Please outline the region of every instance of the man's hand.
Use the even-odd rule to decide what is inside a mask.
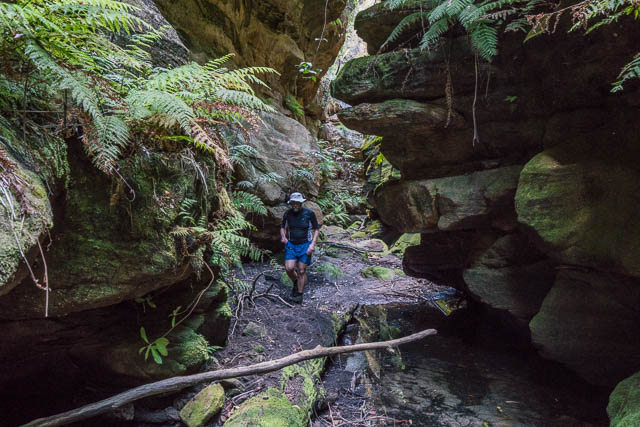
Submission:
[[[314,252],[315,248],[315,247],[312,243],[308,248],[306,254],[308,255],[310,255]]]

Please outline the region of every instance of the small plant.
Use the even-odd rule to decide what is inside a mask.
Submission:
[[[287,95],[284,99],[283,103],[285,107],[291,112],[296,119],[301,119],[304,115],[304,111],[301,104],[298,101],[293,95]]]
[[[147,295],[147,296],[143,298],[143,297],[136,298],[134,301],[138,303],[142,304],[143,309],[143,313],[146,313],[146,306],[148,306],[153,309],[157,308],[156,304],[152,301],[152,297],[151,295]]]
[[[298,71],[303,77],[305,79],[311,79],[314,83],[317,82],[317,75],[323,71],[320,68],[314,69],[312,63],[304,61],[297,65]],[[316,38],[316,40],[321,41],[326,41],[326,39],[320,39]]]
[[[154,361],[158,364],[163,364],[162,356],[168,356],[167,344],[169,344],[169,340],[164,336],[156,339],[151,343],[148,338],[144,327],[140,327],[140,335],[142,339],[147,345],[141,347],[138,352],[140,354],[144,353],[145,361],[147,360],[150,353]]]

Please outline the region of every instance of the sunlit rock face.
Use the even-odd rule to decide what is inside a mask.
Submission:
[[[325,2],[310,0],[266,0],[252,1],[212,0],[155,0],[156,4],[164,16],[175,29],[196,60],[225,55],[231,53],[235,54],[233,62],[240,66],[262,66],[274,68],[281,74],[267,79],[271,89],[270,96],[281,101],[284,94],[294,94],[304,100],[303,104],[309,104],[313,98],[320,82],[303,78],[297,65],[304,61],[313,63],[313,69],[322,69],[324,74],[335,58],[344,40],[345,18],[338,21],[346,5],[346,0],[330,0],[325,11]],[[320,36],[325,40],[319,43]]]
[[[640,339],[625,340],[617,331],[630,330],[633,316],[620,307],[619,294],[634,299],[640,284],[638,268],[640,233],[634,218],[640,207],[639,191],[640,155],[637,143],[638,83],[629,83],[623,93],[611,94],[610,89],[622,66],[632,58],[640,29],[628,22],[586,36],[562,31],[522,43],[522,35],[507,34],[500,39],[500,53],[491,64],[476,61],[465,36],[446,40],[441,47],[423,51],[407,42],[396,52],[380,48],[393,28],[408,11],[387,11],[382,3],[358,15],[355,26],[372,53],[382,51],[379,55],[355,59],[346,64],[332,85],[332,95],[351,105],[337,113],[350,128],[383,136],[379,151],[402,175],[375,187],[371,198],[382,221],[402,232],[422,232],[421,245],[408,248],[404,257],[405,272],[463,289],[470,297],[510,319],[545,357],[564,363],[593,383],[611,385],[640,369]],[[582,333],[577,330],[582,323],[590,325]]]

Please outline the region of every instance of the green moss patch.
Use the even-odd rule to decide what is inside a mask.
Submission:
[[[302,427],[307,425],[307,416],[301,408],[293,405],[287,398],[282,391],[275,388],[269,388],[267,391],[256,396],[243,403],[224,424],[226,426],[231,426],[279,427]]]
[[[399,255],[397,256],[403,256],[407,248],[411,246],[415,246],[420,245],[421,239],[420,233],[405,233],[400,236],[392,245],[389,252]]]
[[[404,274],[401,270],[397,269],[392,269],[384,267],[378,266],[371,266],[363,269],[361,273],[363,277],[374,278],[385,281],[389,281],[392,280],[398,276],[404,276]]]
[[[635,427],[640,425],[640,372],[639,372],[619,383],[611,394],[609,399],[609,403],[607,407],[607,412],[610,419],[610,423],[611,427]]]
[[[199,427],[204,425],[214,416],[220,411],[224,403],[225,397],[225,393],[223,388],[220,384],[216,383],[208,386],[201,391],[191,400],[184,406],[180,412],[180,418],[188,427]]]

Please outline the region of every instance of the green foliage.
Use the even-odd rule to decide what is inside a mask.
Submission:
[[[304,79],[311,79],[314,83],[317,82],[317,75],[322,72],[322,69],[314,69],[312,63],[303,61],[295,67],[298,67],[298,72],[302,75]],[[338,19],[335,21],[339,21],[339,17]],[[327,39],[322,39],[325,41]]]
[[[162,356],[168,356],[168,352],[167,347],[170,341],[165,337],[161,337],[151,342],[148,338],[144,327],[140,327],[140,335],[142,339],[147,345],[140,347],[138,353],[140,354],[144,353],[145,360],[147,360],[150,353],[154,361],[158,364],[162,364],[163,362]]]
[[[293,95],[287,95],[283,101],[284,107],[288,109],[293,115],[297,120],[301,119],[304,115],[304,111],[301,104],[298,101]]]
[[[82,127],[82,136],[86,151],[98,168],[109,174],[116,168],[116,163],[132,139],[133,130],[153,128],[168,136],[177,136],[203,150],[213,153],[221,167],[229,166],[227,155],[216,131],[215,124],[223,122],[238,126],[255,125],[254,111],[273,110],[256,97],[252,87],[258,85],[267,86],[255,75],[276,72],[266,67],[251,67],[232,70],[223,67],[230,55],[209,62],[204,65],[193,63],[170,69],[154,67],[147,49],[162,36],[162,30],[152,30],[142,21],[130,13],[137,9],[126,3],[114,0],[19,0],[13,3],[0,3],[0,52],[6,65],[0,73],[0,91],[11,109],[3,112],[0,128],[19,127],[25,116],[15,111],[28,108],[34,97],[40,102],[40,110],[62,111],[63,94],[68,94],[72,104],[71,113],[75,113]],[[125,40],[124,46],[114,43],[114,39]]]
[[[353,195],[346,192],[327,191],[321,194],[316,201],[321,208],[324,216],[324,223],[328,225],[333,225],[348,226],[350,223],[350,217],[347,211],[347,204],[354,205],[358,205],[361,201],[361,196],[357,195]]]
[[[470,37],[471,45],[476,54],[489,62],[498,54],[498,31],[523,31],[527,33],[525,41],[542,34],[555,32],[562,15],[571,16],[572,24],[570,31],[581,29],[588,33],[602,26],[617,22],[621,17],[630,16],[636,19],[640,16],[640,4],[635,0],[585,0],[560,8],[559,4],[544,2],[540,0],[387,0],[384,6],[390,9],[403,9],[413,11],[401,20],[383,44],[381,50],[387,49],[402,37],[416,36],[420,38],[419,46],[423,49],[434,47],[443,35],[456,27],[462,27]],[[640,52],[621,70],[617,81],[613,83],[612,93],[621,90],[625,82],[631,79],[640,77]]]

